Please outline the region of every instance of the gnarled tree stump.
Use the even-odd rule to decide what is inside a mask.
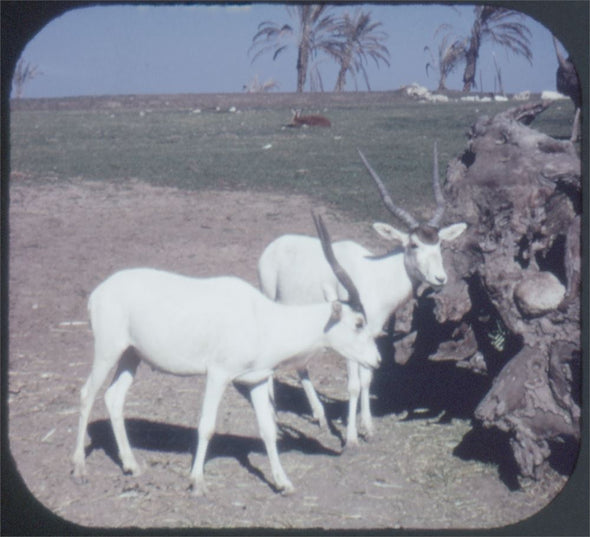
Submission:
[[[491,387],[475,410],[475,417],[487,427],[493,426],[510,433],[511,446],[522,475],[536,477],[550,453],[549,441],[563,435],[579,438],[580,418],[579,384],[580,380],[580,298],[581,164],[574,145],[568,141],[556,140],[527,126],[550,104],[541,102],[510,109],[491,118],[482,116],[471,128],[467,147],[463,154],[449,163],[445,188],[449,221],[465,221],[470,225],[462,237],[449,245],[444,257],[450,281],[443,291],[433,295],[436,321],[449,329],[436,332],[450,334],[448,341],[439,341],[429,360],[455,360],[458,365],[494,377]]]

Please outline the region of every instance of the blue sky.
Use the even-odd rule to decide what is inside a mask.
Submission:
[[[296,49],[294,45],[274,62],[269,53],[252,63],[248,51],[259,23],[267,19],[282,24],[291,21],[283,4],[159,6],[138,3],[138,5],[101,6],[73,10],[52,21],[31,40],[23,52],[24,60],[38,66],[43,74],[27,83],[23,97],[56,97],[86,95],[166,93],[198,93],[239,92],[256,77],[262,82],[272,79],[279,84],[279,91],[294,92],[296,84]],[[375,21],[380,21],[389,37],[385,43],[390,52],[390,66],[369,64],[368,71],[372,89],[378,91],[392,90],[413,82],[435,89],[439,80],[436,72],[426,75],[425,66],[429,59],[425,46],[436,49],[440,35],[435,37],[435,31],[441,23],[451,24],[456,34],[468,35],[473,18],[473,6],[463,4],[458,7],[429,4],[425,5],[364,5]],[[557,64],[550,31],[528,16],[525,21],[532,33],[533,64],[496,46],[485,44],[480,53],[481,80],[485,91],[494,90],[493,53],[501,69],[505,92],[554,90]],[[337,68],[331,60],[320,63],[325,89],[332,89],[336,78]],[[461,89],[461,66],[447,82],[448,89]],[[350,79],[345,89],[354,90],[354,82]],[[337,13],[353,7],[338,7]],[[359,79],[359,89],[364,90],[363,82]]]

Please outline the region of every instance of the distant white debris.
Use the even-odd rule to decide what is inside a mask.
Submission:
[[[432,102],[436,103],[445,102],[449,102],[449,98],[445,95],[439,94],[433,94],[426,88],[416,83],[413,83],[409,85],[401,88],[405,92],[407,96],[420,101]]]
[[[449,100],[448,96],[441,94],[431,94],[427,97],[427,101],[436,103],[449,102]]]
[[[510,98],[504,95],[490,93],[482,94],[471,94],[460,96],[456,98],[451,98],[443,94],[433,93],[425,87],[414,82],[399,89],[407,96],[420,102],[440,103],[451,102],[483,103],[496,102],[507,102],[511,100],[520,101],[530,100],[532,96],[531,91],[527,90],[515,94]],[[542,92],[541,99],[546,100],[555,100],[568,99],[568,97],[555,91],[546,90]]]
[[[555,91],[548,90],[544,90],[541,94],[541,99],[544,100],[557,100],[568,99],[568,97],[567,96]]]
[[[268,149],[272,148],[272,144],[270,143],[267,144],[262,147],[263,150],[268,150]]]
[[[231,106],[228,111],[231,113],[235,113],[237,110],[235,106]]]
[[[483,96],[477,95],[467,95],[461,97],[459,101],[465,102],[469,102],[486,103],[494,101],[494,100],[498,101],[502,101],[509,100],[505,97],[501,96],[494,96],[492,97],[487,95]]]
[[[514,100],[521,101],[529,100],[531,97],[531,92],[527,90],[521,92],[514,95],[513,98]]]
[[[426,96],[431,94],[428,89],[416,83],[413,83],[409,85],[401,88],[404,90],[407,96],[417,99],[426,99]]]

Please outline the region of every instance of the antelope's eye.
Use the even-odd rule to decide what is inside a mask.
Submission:
[[[416,243],[410,243],[410,248],[414,250],[418,248],[418,244]]]
[[[364,328],[365,324],[364,319],[360,318],[359,317],[356,321],[355,326],[356,330],[360,330],[359,331]]]

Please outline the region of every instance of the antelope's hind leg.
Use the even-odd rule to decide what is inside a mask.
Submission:
[[[327,429],[327,420],[324,407],[316,391],[310,378],[307,368],[302,368],[297,370],[301,383],[311,408],[313,418],[318,424],[320,428]]]
[[[132,349],[128,349],[122,356],[112,383],[105,394],[105,401],[111,421],[120,459],[121,459],[123,471],[135,475],[140,475],[141,471],[135,459],[131,449],[125,427],[123,412],[124,403],[127,392],[132,383],[140,360]]]
[[[89,417],[98,391],[103,384],[112,368],[117,362],[125,350],[123,345],[117,346],[110,346],[106,350],[100,343],[95,342],[95,356],[91,372],[86,382],[80,392],[80,403],[81,407],[76,444],[72,460],[74,466],[73,473],[74,481],[81,482],[85,481],[86,472],[85,461],[86,455],[84,445]]]

